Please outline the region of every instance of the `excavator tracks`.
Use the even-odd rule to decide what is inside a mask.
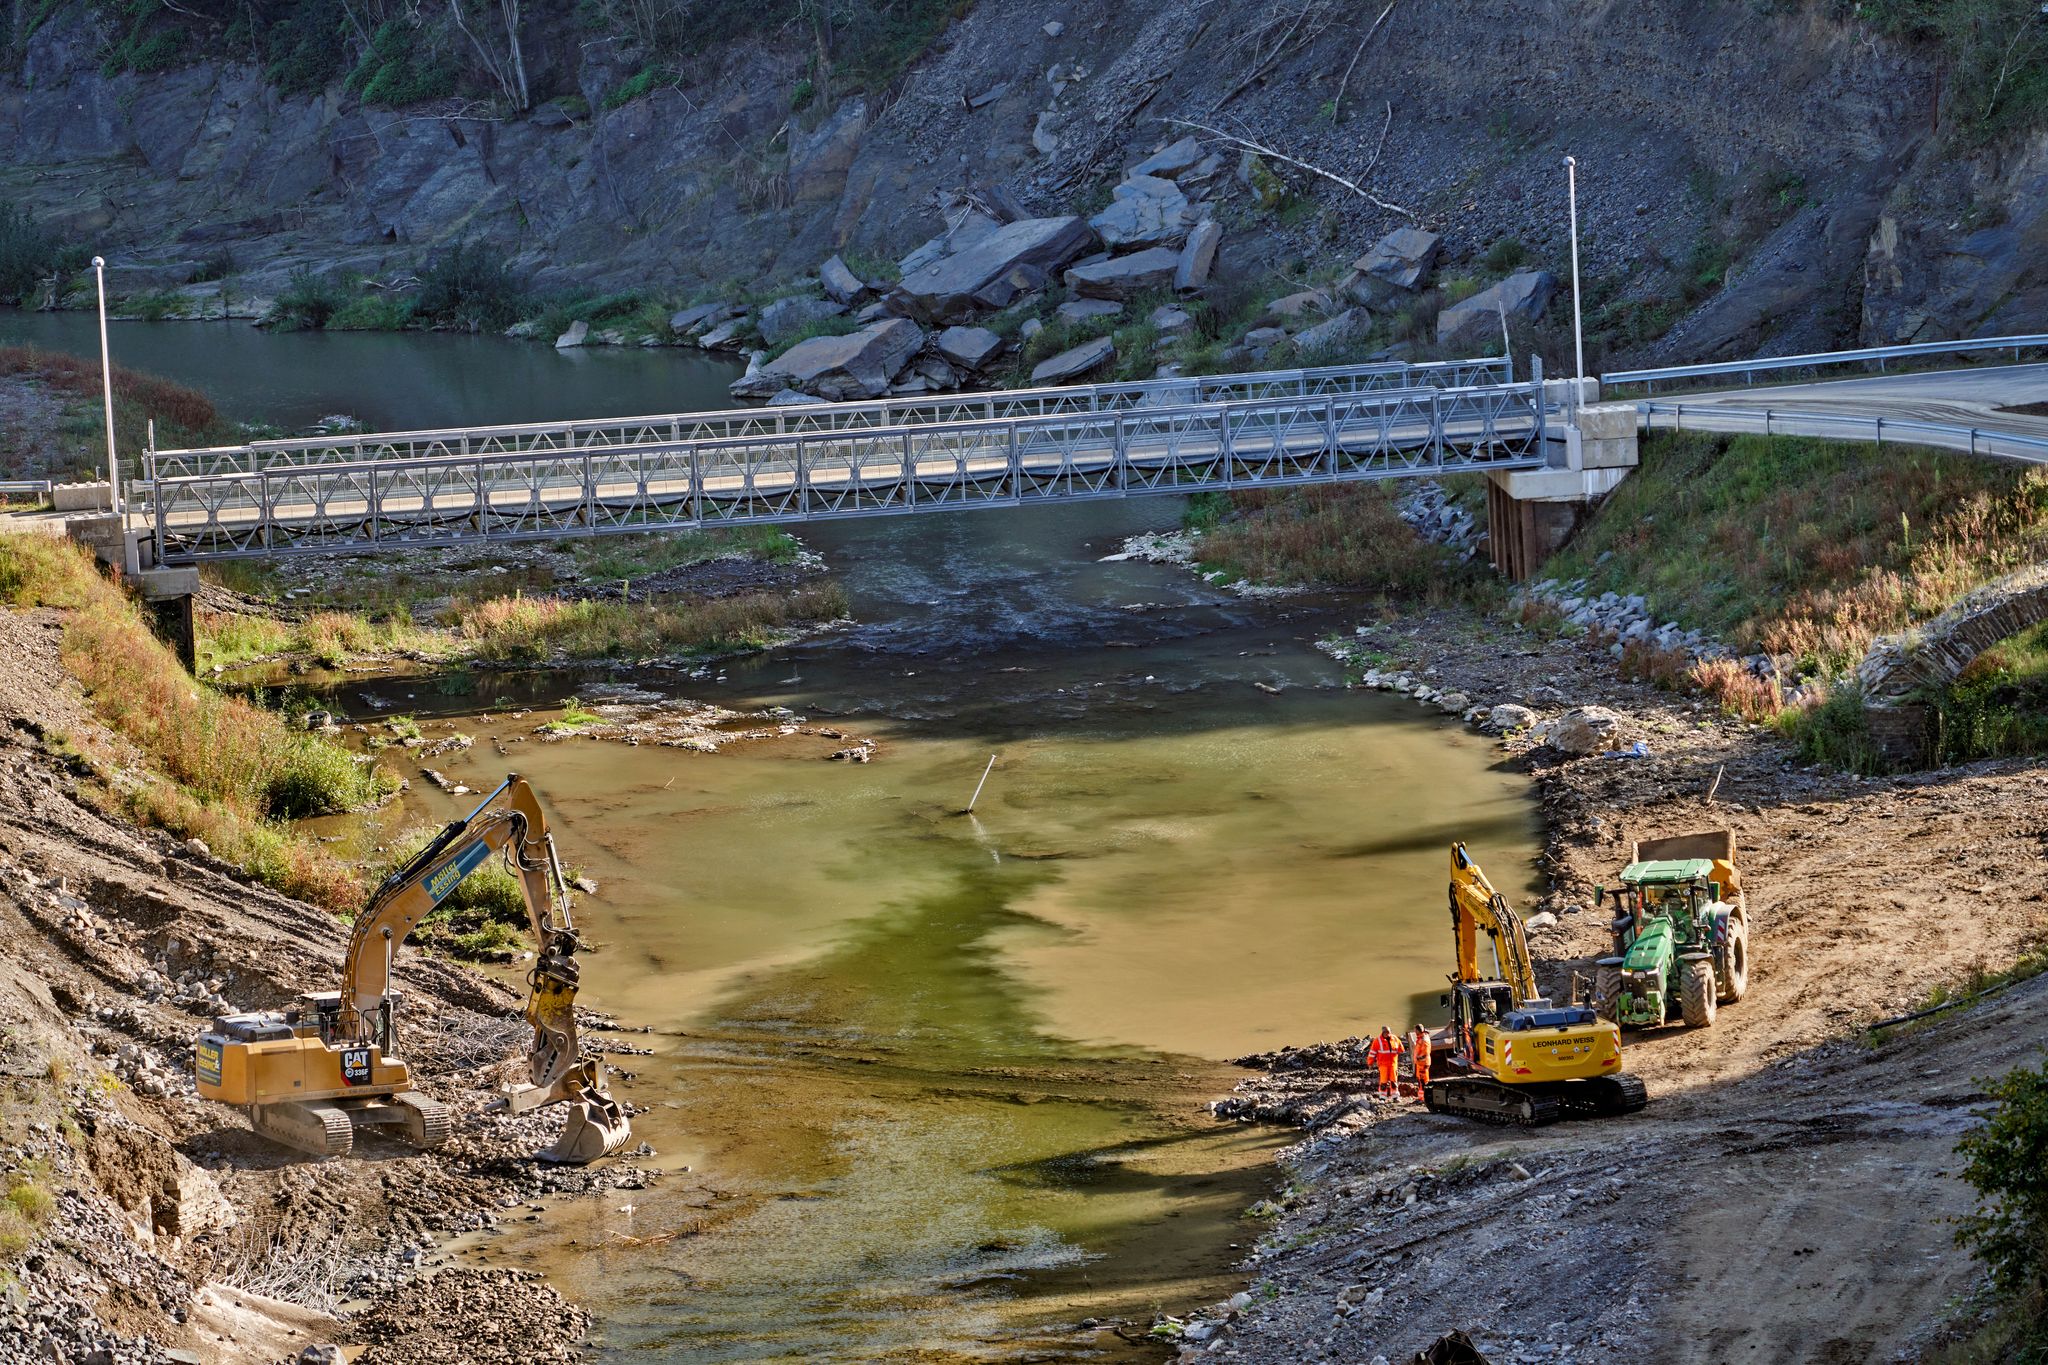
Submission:
[[[392,1095],[389,1102],[405,1110],[404,1125],[407,1140],[416,1146],[427,1149],[437,1148],[445,1144],[452,1132],[452,1116],[446,1105],[417,1091],[405,1091]]]
[[[248,1113],[252,1128],[262,1136],[316,1156],[347,1156],[353,1149],[354,1129],[346,1110],[338,1105],[318,1101],[284,1102],[250,1106]]]
[[[1648,1105],[1647,1089],[1639,1078],[1625,1074],[1563,1083],[1552,1088],[1509,1086],[1479,1077],[1455,1077],[1430,1082],[1424,1095],[1425,1105],[1431,1112],[1453,1114],[1503,1126],[1540,1127],[1568,1118],[1613,1117],[1635,1112]]]

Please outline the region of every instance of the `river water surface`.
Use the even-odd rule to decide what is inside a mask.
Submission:
[[[1465,838],[1512,898],[1529,890],[1537,818],[1524,781],[1499,769],[1490,743],[1408,703],[1351,691],[1312,640],[1344,622],[1338,605],[1306,598],[1246,604],[1165,566],[1099,562],[1125,534],[1174,524],[1179,503],[1155,500],[832,523],[803,531],[846,582],[859,627],[693,679],[668,671],[478,675],[462,696],[423,678],[336,682],[330,701],[352,720],[409,711],[435,736],[459,728],[478,743],[434,765],[480,791],[516,769],[536,784],[565,858],[601,884],[577,909],[590,939],[583,1000],[655,1030],[618,1088],[669,1175],[657,1189],[574,1201],[469,1253],[541,1269],[596,1314],[600,1359],[622,1361],[1103,1359],[1132,1350],[1077,1321],[1188,1310],[1244,1287],[1239,1261],[1260,1231],[1243,1210],[1271,1185],[1270,1153],[1285,1136],[1208,1119],[1241,1053],[1431,1018],[1452,955],[1444,897],[1448,843]],[[538,347],[417,337],[282,338],[239,352],[235,391],[188,347],[188,368],[138,361],[215,391],[236,414],[290,424],[314,409],[372,415],[378,426],[663,410],[687,389],[676,352],[623,355],[612,387],[560,397],[596,370]],[[533,733],[564,700],[627,684],[750,710],[776,705],[879,746],[870,764],[824,761],[836,744],[801,736],[704,753]],[[372,829],[453,817],[474,801],[435,792],[407,765],[416,788]],[[418,405],[367,393],[389,367],[460,377]],[[373,342],[361,380],[302,372],[328,342]],[[960,813],[991,755],[997,761],[973,816]]]

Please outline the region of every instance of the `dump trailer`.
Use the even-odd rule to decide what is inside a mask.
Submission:
[[[1649,1098],[1641,1081],[1623,1070],[1619,1027],[1577,1002],[1558,1005],[1539,995],[1523,923],[1459,843],[1452,846],[1449,900],[1459,968],[1444,999],[1451,1009],[1445,1074],[1426,1085],[1423,1100],[1432,1112],[1460,1114],[1490,1122],[1538,1126],[1569,1116],[1621,1115],[1642,1109]],[[1481,970],[1478,940],[1483,932],[1491,943],[1495,971],[1489,976]]]
[[[543,812],[529,784],[514,774],[464,819],[451,823],[377,888],[353,926],[338,990],[307,993],[290,1010],[229,1015],[214,1019],[194,1044],[198,1095],[244,1108],[255,1132],[318,1157],[348,1155],[360,1130],[387,1125],[421,1147],[439,1147],[451,1134],[448,1108],[417,1089],[398,1042],[400,996],[389,984],[396,953],[417,924],[495,853],[502,853],[520,886],[538,950],[523,1016],[533,1029],[525,1079],[505,1089],[499,1100],[516,1113],[555,1103],[567,1105],[568,1123],[544,1159],[581,1164],[618,1150],[631,1135],[627,1114],[604,1087],[601,1061],[581,1056],[574,1013],[578,945],[565,882]]]
[[[1747,991],[1749,967],[1746,900],[1736,862],[1732,831],[1719,831],[1638,841],[1616,888],[1599,888],[1595,893],[1611,912],[1612,953],[1597,963],[1596,994],[1602,1013],[1625,1028],[1659,1027],[1676,1018],[1695,1028],[1713,1025],[1720,1006],[1739,1001]]]

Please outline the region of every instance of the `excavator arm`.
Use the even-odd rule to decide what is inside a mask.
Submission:
[[[1452,845],[1449,899],[1457,946],[1458,980],[1463,984],[1487,979],[1478,961],[1478,935],[1484,932],[1490,940],[1501,978],[1510,986],[1517,1004],[1539,998],[1531,955],[1522,920],[1494,888],[1460,842]]]
[[[355,924],[343,970],[343,1027],[356,1037],[387,1019],[391,970],[398,949],[420,921],[495,853],[502,851],[519,886],[537,951],[523,1016],[534,1030],[528,1053],[527,1080],[506,1090],[503,1100],[516,1113],[563,1101],[572,1105],[571,1117],[560,1140],[542,1156],[558,1161],[587,1161],[616,1150],[631,1132],[624,1110],[603,1088],[599,1062],[581,1057],[574,1012],[578,983],[578,937],[570,913],[566,884],[545,815],[530,785],[514,773],[463,819],[449,824],[424,848],[384,880]]]

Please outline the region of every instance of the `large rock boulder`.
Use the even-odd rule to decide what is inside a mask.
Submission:
[[[826,295],[838,304],[849,306],[860,303],[870,292],[867,285],[846,265],[841,256],[833,255],[819,269],[820,281]]]
[[[1548,270],[1520,271],[1481,293],[1444,309],[1438,317],[1437,342],[1442,347],[1470,347],[1498,338],[1502,311],[1512,320],[1534,321],[1540,318],[1558,289],[1558,280]]]
[[[730,387],[735,398],[768,398],[787,388],[838,401],[880,397],[924,345],[924,334],[913,322],[893,317],[844,336],[815,337],[801,342]]]
[[[1189,235],[1177,260],[1174,284],[1177,291],[1183,294],[1194,293],[1205,287],[1219,248],[1222,232],[1220,224],[1210,219],[1197,224]]]
[[[1146,175],[1135,175],[1115,187],[1113,203],[1089,220],[1089,224],[1112,250],[1180,244],[1192,223],[1192,209],[1186,196],[1172,180]]]
[[[1113,339],[1108,337],[1096,338],[1050,358],[1034,368],[1031,378],[1033,384],[1044,385],[1065,383],[1080,378],[1114,358],[1116,354]]]
[[[844,304],[807,296],[791,296],[766,305],[761,312],[757,325],[762,340],[772,346],[782,344],[792,339],[813,323],[844,314],[848,310]]]
[[[949,361],[968,371],[979,370],[1001,352],[1004,346],[1003,337],[985,328],[956,326],[944,330],[936,337],[935,344],[939,354]]]
[[[672,314],[669,323],[671,331],[679,337],[685,337],[742,314],[744,309],[728,302],[721,301],[692,306]]]
[[[1352,269],[1365,279],[1402,290],[1413,291],[1424,287],[1432,276],[1441,255],[1442,243],[1438,235],[1419,228],[1403,227],[1388,234],[1377,242],[1366,254],[1353,263]]]
[[[587,344],[591,330],[588,321],[576,320],[556,339],[555,346],[558,350],[582,347]]]
[[[1067,272],[1066,279],[1070,290],[1087,297],[1123,300],[1152,289],[1163,289],[1173,284],[1180,261],[1180,253],[1165,247],[1153,247],[1133,254],[1078,267]]]
[[[1069,323],[1081,323],[1119,316],[1124,310],[1124,304],[1114,300],[1094,298],[1069,299],[1055,310],[1059,320]]]
[[[1185,137],[1156,152],[1131,168],[1129,175],[1133,178],[1144,176],[1176,180],[1202,162],[1204,155],[1200,141],[1193,137]]]
[[[1298,351],[1314,363],[1332,363],[1326,359],[1317,359],[1310,354],[1325,347],[1331,347],[1352,341],[1366,334],[1371,324],[1371,315],[1364,308],[1351,308],[1297,333],[1294,339]]]
[[[935,324],[969,321],[984,305],[974,296],[1024,265],[1049,274],[1089,249],[1094,235],[1084,219],[1072,216],[1020,220],[978,235],[903,278],[890,295],[891,305],[899,314]]]
[[[1566,753],[1581,756],[1611,751],[1619,747],[1618,737],[1625,718],[1608,708],[1595,705],[1575,708],[1559,716],[1544,728],[1543,737],[1550,745]]]

